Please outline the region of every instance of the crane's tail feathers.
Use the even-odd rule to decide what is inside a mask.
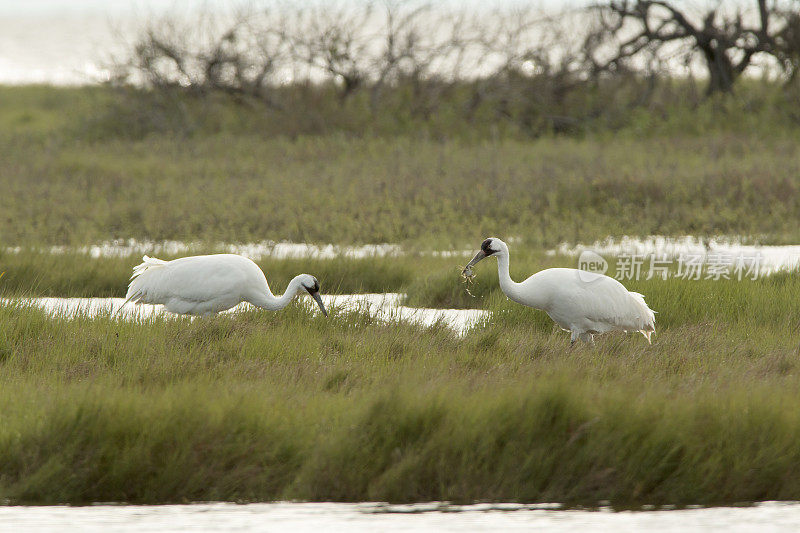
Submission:
[[[646,303],[642,294],[635,292],[629,292],[637,306],[639,310],[641,323],[640,331],[645,332],[655,332],[655,313]],[[649,342],[649,335],[646,335]]]
[[[120,308],[120,309],[129,302],[138,303],[146,300],[152,287],[153,275],[164,267],[169,262],[154,258],[144,255],[142,263],[133,268],[133,273],[130,279],[126,296],[126,300]]]
[[[140,300],[143,295],[141,291],[136,291],[135,293],[129,294],[127,298],[117,310],[113,313],[112,318],[115,318],[128,303],[132,301],[136,303]]]
[[[145,272],[150,269],[159,267],[164,265],[168,262],[166,261],[144,255],[143,258],[143,262],[133,268],[133,273],[130,279],[132,280]]]

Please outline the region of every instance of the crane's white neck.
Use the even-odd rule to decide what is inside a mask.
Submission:
[[[510,276],[510,259],[508,250],[504,249],[496,253],[498,264],[499,283],[502,291],[506,294],[507,297],[514,301],[521,302],[520,288],[520,284],[513,281]]]
[[[269,310],[280,310],[287,306],[298,292],[303,289],[301,281],[301,276],[297,276],[290,281],[283,295],[277,297],[271,294],[268,289],[267,293],[255,295],[248,301],[254,305]]]

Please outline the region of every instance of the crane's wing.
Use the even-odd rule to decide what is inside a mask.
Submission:
[[[167,262],[159,259],[144,256],[142,263],[134,268],[126,296],[126,302],[158,304],[164,304],[171,300],[176,299],[187,302],[205,302],[227,294],[236,295],[240,293],[244,284],[249,281],[255,272],[250,272],[246,265],[225,255],[188,257]],[[266,281],[259,268],[255,267],[264,283],[266,286]]]
[[[601,332],[608,329],[622,329],[628,331],[634,331],[651,332],[655,330],[655,314],[648,306],[640,293],[630,292],[620,283],[616,280],[607,276],[598,275],[595,279],[564,284],[559,292],[562,299],[561,305],[568,308],[567,313],[575,317],[579,317],[595,325],[592,329]],[[646,337],[650,336],[645,332]]]
[[[655,331],[655,314],[647,305],[642,294],[628,291],[623,285],[613,278],[605,276],[601,279],[584,285],[584,295],[582,302],[587,318],[630,331]]]

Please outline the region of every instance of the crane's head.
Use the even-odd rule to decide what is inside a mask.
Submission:
[[[466,265],[461,274],[467,277],[472,276],[471,269],[473,266],[485,258],[508,250],[506,244],[501,240],[497,238],[487,238],[482,242],[480,249],[470,262]]]
[[[320,296],[320,285],[318,281],[314,276],[307,274],[303,274],[299,276],[301,285],[318,304],[324,316],[328,317],[328,314]]]

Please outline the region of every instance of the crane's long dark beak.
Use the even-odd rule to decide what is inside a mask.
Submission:
[[[486,253],[482,250],[479,250],[475,256],[470,261],[466,266],[464,269],[465,271],[469,269],[476,264],[482,260],[486,257],[487,257]]]
[[[310,294],[315,301],[316,301],[325,317],[328,317],[328,314],[320,296],[319,292],[310,292]]]

